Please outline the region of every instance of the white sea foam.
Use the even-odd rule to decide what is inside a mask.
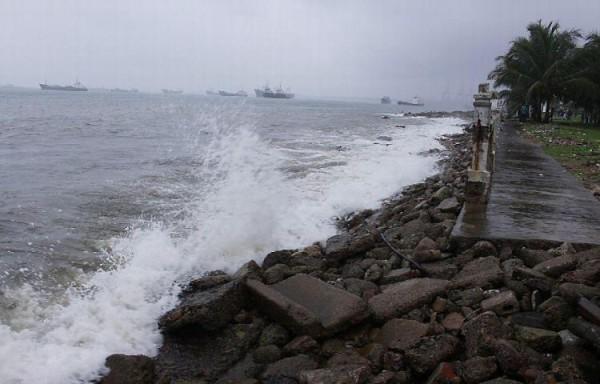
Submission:
[[[6,384],[37,383],[59,384],[83,382],[98,377],[106,356],[113,353],[154,355],[162,340],[156,326],[156,317],[175,304],[180,282],[195,273],[215,269],[233,271],[244,262],[252,258],[259,260],[271,250],[304,246],[336,233],[331,218],[355,209],[374,207],[384,198],[433,172],[436,158],[419,156],[418,152],[438,146],[434,139],[441,134],[457,132],[459,119],[436,119],[432,123],[383,133],[393,138],[389,146],[375,145],[372,140],[359,137],[350,138],[343,143],[348,150],[332,153],[327,160],[337,162],[338,166],[308,172],[304,177],[290,177],[281,171],[291,161],[289,153],[261,140],[251,125],[242,126],[224,125],[216,119],[204,124],[213,138],[198,174],[205,187],[197,192],[197,197],[187,209],[187,217],[182,223],[156,223],[131,230],[125,237],[114,240],[107,258],[112,268],[81,277],[79,283],[62,296],[51,301],[27,287],[5,292],[2,301],[13,303],[11,311],[0,318],[0,378]]]

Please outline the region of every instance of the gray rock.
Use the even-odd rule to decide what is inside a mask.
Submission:
[[[410,249],[415,248],[418,243],[425,235],[426,224],[422,220],[417,218],[406,223],[401,226],[388,229],[384,233],[385,237],[394,245],[398,248],[403,249]]]
[[[271,345],[266,345],[258,347],[253,353],[253,359],[255,363],[261,364],[265,364],[272,363],[280,359],[282,354],[280,348],[273,344],[269,344]]]
[[[491,345],[494,339],[506,336],[507,330],[494,312],[485,312],[464,323],[461,331],[465,338],[465,343],[466,353],[468,357],[483,356],[490,356],[493,352]]]
[[[251,260],[243,265],[234,273],[233,278],[237,280],[242,280],[250,278],[257,279],[261,279],[262,271],[259,265],[253,260]]]
[[[367,381],[371,374],[369,367],[363,366],[348,366],[344,367],[328,368],[302,371],[299,376],[300,376],[300,384],[361,384]]]
[[[274,284],[283,280],[288,277],[292,274],[291,268],[286,264],[277,264],[264,271],[263,276],[266,284]]]
[[[452,191],[449,187],[443,186],[437,190],[432,194],[431,199],[433,203],[437,204],[444,200],[452,196]]]
[[[539,312],[519,312],[511,315],[510,320],[512,324],[544,329],[547,328],[547,323],[545,319],[543,314]]]
[[[381,293],[371,298],[368,303],[377,320],[382,321],[404,314],[422,305],[430,303],[438,296],[445,292],[449,282],[445,280],[426,278],[418,278],[390,285]]]
[[[445,199],[435,208],[441,211],[443,213],[456,213],[460,209],[461,205],[457,199],[456,197],[452,197]]]
[[[491,380],[490,380],[480,383],[483,384],[521,384],[521,382],[505,378],[496,378]]]
[[[352,263],[350,264],[345,264],[343,268],[342,269],[342,276],[345,278],[356,278],[360,279],[364,276],[365,272],[358,263]]]
[[[496,248],[493,243],[483,240],[476,243],[475,243],[473,247],[471,248],[475,257],[497,256],[497,252]]]
[[[413,320],[399,319],[390,319],[382,327],[376,339],[380,343],[391,349],[398,350],[405,350],[413,346],[423,337],[427,334],[429,328],[427,324],[421,323]]]
[[[366,252],[374,247],[374,242],[373,237],[369,234],[365,234],[354,236],[347,233],[336,235],[326,240],[325,255],[328,261],[338,262],[350,257]]]
[[[413,270],[409,268],[401,268],[399,269],[394,269],[387,273],[381,280],[381,284],[391,284],[409,280],[418,276],[418,271]]]
[[[521,369],[527,365],[527,357],[517,348],[516,343],[504,339],[500,339],[493,342],[494,354],[499,365],[503,372],[508,375],[516,375]]]
[[[559,286],[559,290],[562,296],[569,302],[575,304],[581,296],[589,299],[596,297],[600,297],[600,288],[593,287],[582,284],[568,283],[564,283]]]
[[[375,283],[368,281],[360,279],[354,278],[344,279],[344,286],[346,290],[353,294],[363,298],[363,299],[367,300],[375,295],[379,292],[379,287]]]
[[[287,344],[286,344],[284,348],[284,352],[289,355],[293,355],[313,352],[317,349],[319,345],[315,339],[307,335],[302,335],[304,336],[299,336],[295,338]]]
[[[153,384],[155,379],[154,362],[151,358],[143,355],[132,355],[114,354],[106,357],[105,365],[110,369],[109,373],[100,380],[100,384],[121,384],[125,383],[134,384]]]
[[[467,384],[477,384],[482,382],[495,376],[498,368],[497,366],[495,357],[481,357],[477,356],[467,360],[458,366],[458,372]]]
[[[446,315],[442,321],[442,325],[446,330],[451,331],[456,331],[461,329],[463,325],[465,320],[464,316],[459,313],[455,312],[453,312]]]
[[[574,313],[572,308],[565,299],[559,296],[553,296],[539,305],[538,309],[542,314],[545,322],[550,329],[557,331],[566,328],[569,319]]]
[[[449,298],[455,303],[460,306],[474,306],[478,304],[482,301],[484,297],[483,293],[483,289],[479,287],[469,288],[471,289],[460,290],[456,290],[450,291]]]
[[[414,371],[421,374],[431,371],[436,368],[439,363],[448,359],[455,355],[458,351],[459,339],[449,334],[444,334],[440,335],[423,338],[412,348],[406,352],[406,358],[409,364]]]
[[[267,286],[257,281],[250,280],[246,283],[261,310],[300,336],[306,334],[314,337],[319,337],[337,332],[351,325],[359,323],[369,315],[367,305],[361,298],[346,291],[332,286],[316,278],[301,273],[271,286]]]
[[[266,326],[262,331],[259,340],[259,345],[264,346],[271,345],[282,346],[286,344],[290,340],[290,336],[288,331],[282,326],[275,323],[273,323]]]
[[[426,262],[439,260],[441,257],[441,253],[438,246],[435,241],[427,237],[423,237],[425,238],[421,239],[414,251],[414,257],[415,261],[420,262]]]
[[[256,343],[263,327],[263,322],[256,318],[252,324],[235,324],[218,331],[208,332],[203,331],[197,332],[187,332],[183,334],[166,334],[158,354],[155,358],[158,382],[177,382],[177,380],[202,379],[213,380],[219,377],[245,356],[250,347]]]
[[[378,265],[377,264],[373,264],[364,274],[364,278],[366,281],[370,281],[375,282],[382,278],[383,272],[382,268]]]
[[[531,268],[545,261],[549,260],[553,257],[548,251],[544,250],[535,250],[524,247],[518,251],[518,256],[524,261],[525,265]]]
[[[577,263],[577,262],[573,255],[567,254],[567,255],[556,257],[542,262],[536,265],[533,269],[541,272],[548,276],[556,278],[566,272],[575,268]]]
[[[185,295],[177,307],[163,315],[159,320],[159,327],[165,331],[170,332],[179,330],[185,327],[193,325],[208,330],[214,330],[222,327],[229,323],[233,318],[242,308],[246,297],[244,288],[241,282],[237,281],[232,281],[225,284],[213,287],[203,291],[198,291]]]
[[[568,328],[574,335],[578,336],[592,344],[596,349],[600,351],[600,327],[594,324],[588,322],[584,320],[576,318],[571,318],[568,324]]]
[[[232,279],[230,275],[224,274],[211,275],[207,275],[197,279],[192,280],[185,289],[183,293],[190,293],[196,291],[202,291],[230,282]]]
[[[554,352],[561,348],[562,343],[559,334],[549,330],[523,326],[515,326],[515,338],[520,341],[523,342],[539,352]]]
[[[499,266],[499,261],[496,257],[491,256],[487,257],[484,257],[473,260],[466,264],[458,274],[454,278],[451,283],[451,288],[461,288],[480,287],[485,288],[494,287],[501,283],[503,279],[503,273]]]
[[[513,291],[504,291],[481,302],[481,309],[484,311],[492,311],[501,316],[509,315],[510,314],[519,311],[519,304],[517,299]]]
[[[300,379],[300,372],[309,370],[313,370],[318,367],[318,363],[307,355],[298,355],[297,356],[289,357],[282,359],[274,363],[268,365],[261,376],[264,382],[278,382],[276,380],[282,378],[292,379],[296,381]]]
[[[296,250],[279,250],[270,253],[265,257],[262,264],[262,268],[265,270],[277,264],[288,264],[290,260],[291,256]]]
[[[214,384],[258,384],[257,380],[252,378],[257,376],[263,368],[262,364],[255,363],[251,353],[247,353],[245,357],[225,372]],[[175,383],[190,384],[199,384],[206,383],[206,381],[201,379],[197,381],[193,380],[178,381]]]

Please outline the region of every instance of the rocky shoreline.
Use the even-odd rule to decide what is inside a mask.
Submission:
[[[261,266],[251,260],[232,275],[216,270],[191,282],[182,292],[180,304],[158,320],[165,339],[157,357],[112,355],[105,362],[110,371],[99,382],[105,384],[129,383],[138,384],[262,383],[285,384],[371,383],[375,384],[428,383],[593,383],[600,375],[600,309],[596,305],[600,296],[600,249],[581,249],[565,243],[557,246],[502,244],[483,241],[468,245],[451,242],[450,235],[464,198],[466,170],[470,162],[470,134],[466,128],[464,133],[440,138],[447,150],[439,173],[387,200],[380,209],[361,211],[339,220],[340,232],[323,243],[296,250],[281,250],[267,254]]]

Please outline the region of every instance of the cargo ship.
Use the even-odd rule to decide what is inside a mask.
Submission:
[[[239,91],[234,93],[235,92],[229,92],[221,90],[219,90],[218,93],[221,96],[233,96],[246,97],[248,96],[246,92],[242,90]]]
[[[290,99],[294,98],[295,94],[288,91],[284,91],[281,86],[273,91],[269,86],[265,86],[264,88],[260,89],[255,89],[256,97],[263,98],[273,98],[286,99]]]
[[[89,90],[78,81],[77,81],[72,85],[65,86],[57,85],[39,84],[41,89],[44,90],[71,91],[87,91]]]
[[[401,100],[397,102],[398,105],[415,106],[424,106],[424,104],[422,100],[418,97],[416,96],[412,98],[411,101],[403,101]]]

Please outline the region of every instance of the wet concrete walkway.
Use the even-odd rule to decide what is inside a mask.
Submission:
[[[497,134],[496,163],[488,204],[484,206],[464,205],[451,235],[457,240],[487,239],[506,240],[569,242],[579,244],[600,244],[600,202],[572,175],[556,161],[544,153],[540,146],[526,141],[520,136],[515,123],[505,123]]]

